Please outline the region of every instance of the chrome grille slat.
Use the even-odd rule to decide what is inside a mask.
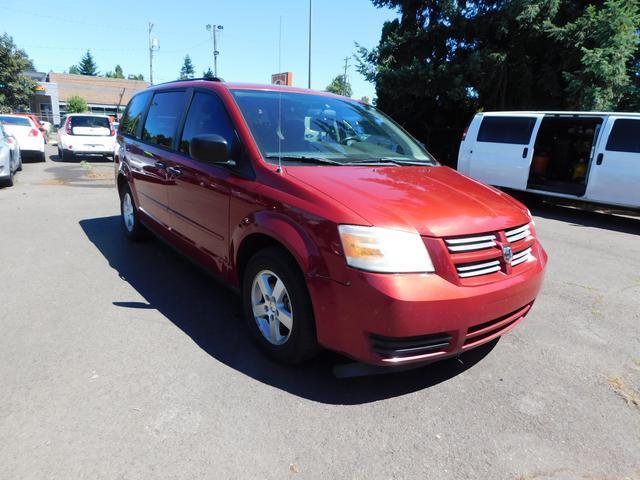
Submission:
[[[448,248],[450,252],[456,252],[478,250],[487,248],[495,246],[495,241],[491,240],[486,242],[480,243],[472,243],[464,245],[449,245]]]
[[[532,250],[531,248],[528,248],[523,251],[519,252],[516,254],[514,254],[511,264],[513,266],[523,263],[529,260]]]
[[[470,237],[465,238],[447,239],[446,242],[447,244],[452,245],[481,242],[489,240],[495,240],[495,235],[484,235],[486,236]]]
[[[457,267],[458,272],[464,272],[468,271],[481,269],[483,268],[495,266],[500,264],[499,260],[492,260],[494,261],[485,262],[472,265],[461,266]]]
[[[530,227],[528,223],[526,225],[513,229],[505,231],[506,239],[511,243],[512,243],[530,236]]]
[[[487,274],[496,272],[500,270],[500,265],[480,270],[476,270],[468,272],[458,273],[459,277],[464,278],[475,276],[485,275]]]

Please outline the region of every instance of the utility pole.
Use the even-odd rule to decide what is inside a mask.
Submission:
[[[150,84],[153,85],[153,56],[155,51],[159,50],[159,43],[157,38],[152,38],[152,30],[155,24],[149,22],[148,26],[149,42],[149,62],[150,74],[149,76]]]
[[[311,56],[312,34],[312,0],[309,0],[309,16],[308,39],[308,88],[311,89]]]
[[[214,70],[214,76],[218,78],[217,62],[217,58],[219,54],[217,47],[217,30],[222,30],[225,28],[221,25],[215,25],[207,24],[206,29],[212,33],[213,41],[213,48]]]
[[[347,71],[350,65],[348,63],[349,59],[348,55],[344,60],[345,60],[344,69],[343,82],[342,91],[342,95],[346,95],[347,75]]]

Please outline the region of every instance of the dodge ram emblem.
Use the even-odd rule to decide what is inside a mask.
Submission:
[[[512,249],[510,245],[501,245],[503,256],[506,263],[511,264],[512,258],[513,258],[513,254]]]

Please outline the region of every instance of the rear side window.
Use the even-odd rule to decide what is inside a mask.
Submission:
[[[119,133],[136,137],[139,137],[139,127],[148,101],[151,94],[150,92],[146,92],[137,95],[130,101],[122,118],[119,127]]]
[[[529,144],[532,132],[536,122],[536,118],[532,117],[484,117],[479,130],[477,141],[483,142],[498,143],[517,144],[524,145]]]
[[[172,91],[167,92],[156,93],[149,108],[142,135],[142,140],[167,148],[171,148],[173,143],[179,121],[183,111],[185,99],[185,91]]]
[[[237,144],[235,131],[222,102],[217,96],[200,92],[196,92],[191,103],[186,119],[180,144],[180,151],[189,155],[189,147],[191,140],[194,136],[205,134],[218,134],[227,140],[232,157]]]
[[[29,127],[33,126],[29,118],[23,117],[0,116],[0,122],[5,125],[25,126]]]
[[[623,152],[640,153],[640,120],[626,119],[617,119],[614,123],[606,146],[606,150]]]

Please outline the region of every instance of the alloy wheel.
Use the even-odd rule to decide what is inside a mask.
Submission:
[[[291,334],[293,326],[293,315],[290,296],[284,283],[275,273],[269,270],[261,270],[254,278],[251,291],[251,302],[254,319],[260,331],[267,341],[274,345],[282,345],[287,342]]]

